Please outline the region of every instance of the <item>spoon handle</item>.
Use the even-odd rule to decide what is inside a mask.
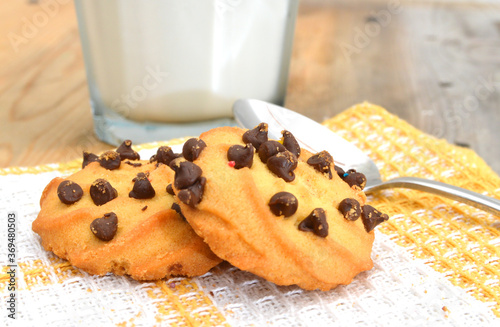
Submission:
[[[496,216],[500,217],[500,200],[490,197],[468,190],[448,184],[436,181],[414,177],[400,177],[378,184],[364,187],[365,193],[371,193],[375,191],[390,188],[406,188],[424,191],[446,197],[450,199],[462,202],[483,210]]]

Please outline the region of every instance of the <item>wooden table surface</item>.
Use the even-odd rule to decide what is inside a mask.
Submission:
[[[405,0],[302,0],[297,21],[286,106],[319,121],[332,116],[354,104],[366,100],[382,106],[426,132],[454,143],[473,148],[495,171],[500,172],[500,4],[492,0],[433,1]],[[97,152],[114,147],[99,141],[94,134],[80,42],[73,2],[69,0],[13,0],[0,2],[0,167],[27,166],[67,161],[80,157],[83,150]]]

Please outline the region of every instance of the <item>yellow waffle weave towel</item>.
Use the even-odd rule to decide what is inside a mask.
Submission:
[[[500,318],[500,217],[496,217],[466,205],[424,192],[402,189],[386,190],[369,197],[369,201],[380,210],[389,214],[392,219],[376,228],[397,243],[408,249],[414,256],[421,259],[456,285],[464,289],[471,295],[488,305],[496,315]],[[355,144],[369,155],[380,169],[383,179],[401,176],[415,176],[434,179],[500,198],[500,178],[473,151],[452,145],[423,133],[380,107],[363,102],[324,122],[326,126]],[[176,278],[148,283],[137,283],[113,276],[97,277],[87,276],[84,284],[80,285],[82,272],[52,255],[48,255],[48,260],[42,260],[38,257],[28,257],[19,263],[21,296],[27,297],[31,291],[49,299],[68,289],[87,287],[88,294],[97,293],[110,299],[103,307],[108,315],[117,302],[126,306],[138,299],[127,299],[130,292],[116,293],[120,283],[128,283],[125,288],[141,289],[156,308],[155,320],[159,324],[172,324],[192,326],[228,325],[225,318],[207,295],[190,279]],[[12,168],[0,170],[0,175],[34,174],[43,172],[70,173],[81,168],[81,159],[68,163],[26,168]],[[133,325],[146,313],[138,309],[134,317],[123,317],[123,326]],[[0,274],[0,288],[5,291],[10,279],[5,268]],[[167,143],[157,143],[140,146],[137,150],[156,147]],[[34,198],[31,210],[36,214]],[[181,140],[167,142],[172,144]],[[104,288],[109,284],[111,289]]]
[[[476,298],[484,302],[492,303],[494,313],[500,317],[500,218],[466,205],[424,192],[402,189],[380,192],[369,198],[374,206],[390,215],[391,219],[378,227],[380,231],[391,236],[397,243],[410,249],[415,256],[423,259],[436,270],[447,276],[452,283],[465,289]],[[383,180],[401,176],[412,176],[433,179],[457,186],[500,199],[500,179],[484,161],[474,152],[468,149],[452,145],[443,140],[437,139],[422,132],[378,106],[366,102],[352,107],[335,117],[323,122],[326,126],[360,148],[375,161],[380,170]]]

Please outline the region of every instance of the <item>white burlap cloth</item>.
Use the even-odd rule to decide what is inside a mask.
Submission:
[[[16,234],[18,262],[17,289],[17,323],[21,326],[101,326],[128,325],[147,326],[172,324],[181,326],[206,325],[210,323],[186,320],[181,317],[188,315],[183,309],[188,309],[198,316],[210,315],[214,305],[227,321],[218,324],[236,326],[414,326],[500,326],[500,321],[485,304],[468,295],[464,290],[453,285],[423,262],[412,258],[406,251],[393,243],[386,234],[377,233],[373,253],[375,267],[370,271],[358,275],[350,285],[339,287],[329,292],[305,291],[295,286],[279,287],[260,278],[224,263],[203,276],[192,279],[200,288],[180,292],[177,286],[185,279],[175,278],[164,281],[173,296],[166,299],[159,290],[158,283],[140,283],[129,278],[110,275],[102,277],[92,276],[73,268],[66,273],[54,267],[54,262],[64,262],[41,248],[38,236],[32,232],[31,225],[39,210],[39,198],[44,187],[53,177],[63,175],[60,171],[42,173],[0,176],[0,262],[5,274],[7,262],[7,213],[13,211],[19,215]],[[7,317],[6,301],[9,295],[4,276],[1,293],[0,316],[0,325],[14,325],[12,320]],[[200,292],[213,302],[188,308],[181,304],[196,300]],[[25,274],[33,275],[33,261],[37,264],[42,273],[39,281],[25,278]],[[169,302],[172,297],[176,303]]]

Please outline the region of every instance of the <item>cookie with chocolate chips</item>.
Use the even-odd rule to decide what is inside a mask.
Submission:
[[[43,247],[87,272],[92,274],[103,275],[110,272],[120,275],[129,275],[136,280],[153,280],[176,275],[193,276],[203,274],[221,261],[192,229],[182,216],[181,212],[174,202],[174,196],[167,191],[167,186],[174,182],[174,171],[165,162],[176,155],[166,148],[162,148],[157,155],[158,160],[149,161],[134,159],[140,156],[130,148],[131,142],[126,141],[116,151],[110,151],[100,156],[84,153],[85,168],[66,178],[55,178],[46,187],[40,200],[41,208],[40,213],[32,225],[33,230],[40,235]]]
[[[173,163],[178,175],[170,189],[178,198],[179,210],[197,233],[204,239],[216,255],[243,270],[247,270],[279,285],[289,285],[296,284],[305,289],[329,290],[340,284],[348,284],[358,273],[372,268],[371,251],[374,235],[370,228],[383,219],[365,210],[374,222],[367,228],[365,219],[354,219],[366,202],[366,197],[360,189],[351,187],[336,172],[333,158],[326,152],[314,154],[300,148],[292,133],[284,131],[282,140],[270,140],[267,134],[267,125],[261,124],[249,131],[234,127],[223,127],[214,129],[200,135],[199,139],[206,145],[198,157],[187,164]],[[184,191],[201,180],[204,181],[203,189],[195,204],[182,199]],[[354,209],[341,203],[345,199],[352,199],[357,205]]]

